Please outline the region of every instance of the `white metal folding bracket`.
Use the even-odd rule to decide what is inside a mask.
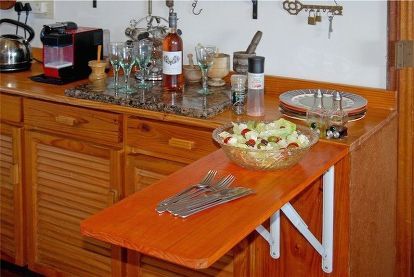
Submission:
[[[331,273],[333,266],[333,237],[334,203],[334,165],[323,175],[323,204],[322,227],[322,242],[321,244],[308,228],[308,227],[294,208],[289,202],[280,208],[291,222],[308,241],[322,257],[322,270],[327,273]],[[280,257],[280,209],[270,217],[270,233],[266,228],[261,225],[256,228],[256,231],[270,244],[270,254],[272,258],[276,259]]]

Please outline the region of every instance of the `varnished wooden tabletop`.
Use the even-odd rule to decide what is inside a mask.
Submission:
[[[93,216],[82,222],[81,227],[82,234],[168,261],[196,269],[208,267],[226,253],[286,203],[296,196],[333,165],[345,156],[348,152],[348,147],[344,145],[328,143],[320,141],[311,150],[297,165],[288,169],[272,171],[253,171],[244,169],[230,162],[221,149],[195,162],[171,175]],[[237,177],[233,186],[243,186],[253,188],[257,193],[202,212],[185,219],[177,218],[167,213],[160,215],[155,211],[156,204],[163,199],[200,180],[210,168],[218,171],[218,177],[231,173]]]

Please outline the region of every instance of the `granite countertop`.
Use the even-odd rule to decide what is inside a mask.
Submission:
[[[162,91],[161,82],[153,82],[151,88],[147,89],[141,89],[136,87],[136,81],[132,79],[131,86],[133,92],[129,93],[121,92],[115,93],[115,89],[109,89],[107,85],[93,84],[92,83],[79,85],[65,90],[65,95],[71,97],[131,107],[154,111],[163,112],[192,117],[197,118],[210,118],[226,110],[230,105],[230,89],[228,86],[218,87],[210,87],[211,94],[207,95],[203,95],[198,92],[202,87],[199,85],[186,85],[184,91],[181,93]],[[107,84],[111,82],[113,78],[108,78]]]

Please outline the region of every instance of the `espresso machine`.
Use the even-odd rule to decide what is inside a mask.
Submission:
[[[57,84],[62,84],[86,78],[92,72],[88,65],[88,61],[97,59],[97,46],[103,44],[103,30],[98,28],[78,27],[74,22],[63,22],[44,26],[40,34],[40,38],[43,44],[43,68],[44,74],[32,77],[32,80],[41,82]]]

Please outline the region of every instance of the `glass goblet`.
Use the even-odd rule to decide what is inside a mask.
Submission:
[[[129,80],[131,71],[135,63],[135,60],[133,48],[131,45],[124,45],[121,50],[121,55],[120,64],[124,72],[125,83],[124,92],[129,93],[133,91],[130,87]]]
[[[202,73],[202,89],[198,91],[201,94],[210,94],[207,83],[208,77],[208,71],[211,66],[212,66],[215,53],[216,53],[216,47],[214,46],[203,46],[199,44],[195,48],[196,56],[198,65],[200,66]]]
[[[148,88],[150,85],[144,81],[147,79],[148,68],[151,61],[153,48],[153,44],[151,41],[147,40],[140,40],[140,41],[134,43],[134,48],[135,62],[136,64],[142,72],[142,76],[141,81],[138,85],[139,88]]]
[[[114,82],[108,87],[113,88],[117,91],[119,87],[119,74],[121,55],[121,51],[124,44],[123,42],[110,42],[109,47],[109,59],[113,69],[114,73]]]

